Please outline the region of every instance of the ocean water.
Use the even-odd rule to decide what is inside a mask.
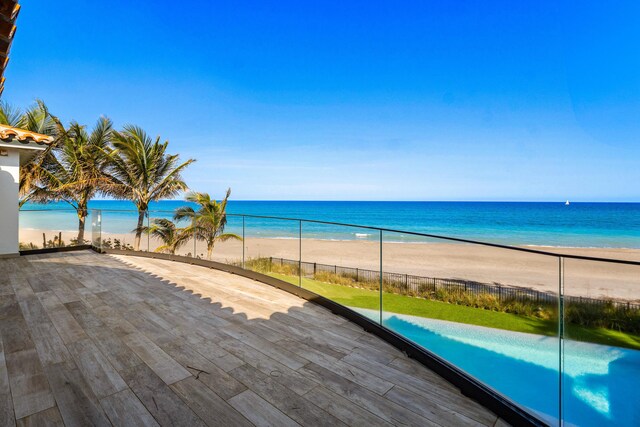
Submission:
[[[568,340],[564,341],[562,376],[562,394],[559,393],[560,366],[559,359],[559,339],[554,337],[507,331],[426,318],[385,312],[382,317],[384,325],[445,359],[519,404],[535,412],[552,425],[557,425],[560,403],[565,426],[640,426],[640,390],[637,385],[637,380],[640,376],[640,351]],[[379,319],[379,311],[351,308],[375,321]]]
[[[456,237],[513,245],[579,247],[640,248],[640,203],[573,203],[566,207],[564,203],[510,202],[357,202],[335,201],[229,201],[228,213],[310,219],[362,225]],[[26,204],[21,215],[21,228],[51,228],[63,230],[77,230],[77,220],[73,212],[58,211],[69,208],[64,202],[44,205]],[[135,226],[134,206],[130,202],[97,200],[90,203],[90,208],[103,210],[103,231],[117,233],[130,232]],[[375,230],[303,223],[303,237],[340,240],[359,239],[375,240],[380,238]],[[294,221],[247,218],[245,222],[247,236],[293,238],[298,236],[300,226]],[[150,208],[152,217],[170,217],[173,210],[187,202],[174,200],[153,203]],[[384,240],[406,242],[425,240],[400,233],[385,233]],[[229,232],[238,232],[241,228],[242,218],[229,216]]]

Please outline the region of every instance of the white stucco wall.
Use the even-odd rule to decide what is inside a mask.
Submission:
[[[12,149],[6,149],[8,156],[4,156],[0,155],[0,256],[12,254],[17,254],[19,250],[18,240],[19,236],[19,197],[18,199],[19,181],[20,155],[18,150]]]

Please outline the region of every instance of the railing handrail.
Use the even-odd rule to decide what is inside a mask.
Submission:
[[[339,226],[362,229],[375,230],[379,232],[398,233],[413,236],[429,238],[484,246],[529,253],[560,258],[590,261],[631,265],[640,266],[640,261],[629,260],[562,253],[563,252],[553,252],[529,248],[455,237],[426,233],[372,226],[302,218],[286,217],[263,215],[232,213],[226,213],[227,216],[250,218],[268,219],[310,223]],[[139,211],[132,209],[113,209],[89,208],[89,210],[97,210],[107,212],[133,212],[137,213]],[[24,212],[31,211],[45,211],[66,210],[68,209],[43,209],[39,210],[31,209],[20,210]],[[174,211],[164,210],[147,210],[146,213],[156,212],[163,213],[174,213]]]

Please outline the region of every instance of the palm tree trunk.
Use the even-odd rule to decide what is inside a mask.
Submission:
[[[78,212],[78,231],[77,244],[80,245],[84,244],[85,223],[86,217],[87,216],[81,216],[80,212],[79,214]]]
[[[139,210],[138,213],[138,219],[134,243],[134,250],[137,251],[139,250],[142,231],[142,229],[144,222],[145,211]]]
[[[212,243],[207,245],[207,259],[210,260],[211,260],[212,253],[214,246],[214,244]]]
[[[77,244],[80,245],[84,244],[85,224],[88,213],[87,208],[81,206],[77,208],[78,224],[78,229]]]

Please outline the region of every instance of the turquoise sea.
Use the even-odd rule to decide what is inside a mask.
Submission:
[[[230,201],[228,207],[229,214],[259,215],[320,220],[450,236],[514,245],[578,247],[640,248],[640,203],[572,203],[566,207],[565,202],[387,202],[313,201]],[[20,226],[26,228],[72,230],[77,229],[77,218],[64,202],[46,205],[28,204],[23,207]],[[106,200],[91,201],[90,208],[103,210],[103,232],[128,233],[135,227],[135,208],[130,202]],[[302,237],[326,239],[379,239],[375,230],[304,223]],[[245,221],[247,235],[265,237],[297,237],[299,232],[298,222],[248,218]],[[173,210],[187,202],[173,200],[154,203],[151,207],[150,217],[170,217]],[[385,241],[419,241],[422,239],[400,233],[385,233]],[[239,232],[243,218],[230,216],[228,231]]]

